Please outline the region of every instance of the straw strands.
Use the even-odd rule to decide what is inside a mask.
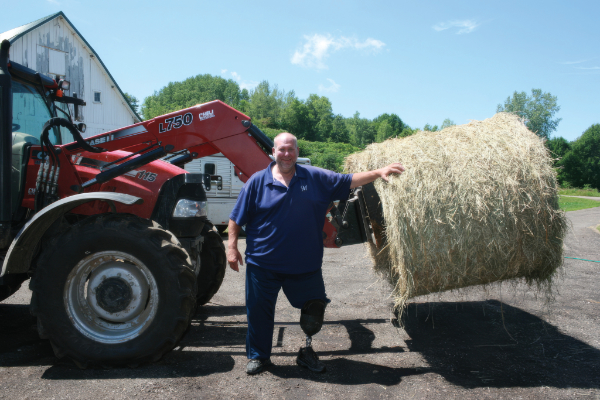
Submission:
[[[375,187],[381,199],[385,222],[386,245],[380,250],[370,245],[376,271],[385,275],[393,286],[396,307],[402,310],[408,299],[421,295],[522,277],[530,285],[535,284],[538,290],[549,289],[552,277],[562,264],[562,244],[567,228],[566,214],[559,209],[556,178],[551,156],[539,137],[527,129],[516,115],[500,113],[489,119],[447,128],[438,132],[419,132],[412,136],[369,145],[364,151],[347,157],[345,167],[349,173],[377,169],[399,160],[407,168],[403,175],[390,178],[390,184],[380,179],[375,182]]]

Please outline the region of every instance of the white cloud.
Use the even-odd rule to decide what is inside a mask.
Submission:
[[[334,80],[327,78],[327,80],[332,84],[328,87],[323,86],[325,85],[319,84],[317,89],[321,92],[333,93],[338,92],[338,91],[341,86],[342,85],[337,84]]]
[[[60,3],[56,0],[47,0],[48,3],[55,5],[60,5]]]
[[[599,66],[595,66],[593,67],[575,67],[576,69],[585,70],[600,70],[600,67]]]
[[[480,24],[472,20],[453,20],[451,21],[443,22],[433,26],[432,28],[437,31],[442,31],[453,28],[458,28],[456,34],[465,34],[470,33],[476,29]]]
[[[587,61],[588,60],[580,60],[578,61],[571,61],[561,62],[560,64],[566,65],[570,65],[583,63]]]
[[[222,69],[221,72],[222,75],[226,74],[228,70],[226,69]]]
[[[237,81],[239,86],[241,90],[245,89],[250,90],[257,86],[259,82],[251,81],[243,81],[241,75],[234,71],[230,73],[233,78],[233,79]],[[223,73],[227,72],[227,70],[222,70],[222,74]]]
[[[255,88],[259,83],[260,82],[253,81],[250,81],[246,82],[240,82],[239,85],[241,90],[246,89],[249,91]]]
[[[343,37],[333,37],[329,34],[322,35],[320,34],[315,34],[311,36],[304,35],[305,42],[301,49],[295,51],[291,59],[291,63],[305,67],[321,69],[326,69],[327,67],[324,62],[331,52],[337,51],[345,48],[349,48],[359,50],[363,50],[367,49],[378,50],[385,46],[384,42],[374,39],[368,38],[362,42],[355,38]]]

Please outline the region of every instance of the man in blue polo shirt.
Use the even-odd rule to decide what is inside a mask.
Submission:
[[[311,336],[320,330],[326,305],[329,301],[326,295],[321,269],[323,254],[322,230],[327,207],[333,200],[348,199],[350,189],[370,183],[380,177],[387,181],[390,174],[401,174],[405,168],[398,162],[381,169],[354,174],[341,174],[314,167],[295,164],[299,154],[296,137],[289,133],[281,133],[274,140],[273,155],[276,159],[267,168],[254,174],[245,184],[231,214],[228,228],[229,238],[227,255],[230,266],[234,271],[239,271],[238,263],[243,265],[243,259],[238,250],[238,238],[242,226],[246,225],[246,302],[248,325],[246,348],[248,359],[247,374],[257,374],[270,365],[275,309],[278,294],[281,288],[292,306],[301,310],[301,327],[307,335],[307,346],[300,349],[297,359],[298,364],[316,372],[323,372],[326,368],[319,360],[310,343]]]

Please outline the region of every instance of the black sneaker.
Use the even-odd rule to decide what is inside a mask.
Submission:
[[[269,358],[265,360],[257,359],[253,359],[248,362],[246,371],[248,375],[253,375],[257,374],[261,372],[265,369],[272,365],[272,363]]]
[[[325,372],[326,368],[324,364],[320,362],[317,355],[311,347],[302,347],[299,351],[297,358],[297,364],[310,370],[311,371],[320,373]]]

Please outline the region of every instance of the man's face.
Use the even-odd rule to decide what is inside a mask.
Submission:
[[[293,136],[291,135],[284,135],[279,137],[278,137],[274,144],[273,153],[276,163],[281,173],[288,173],[293,171],[296,162],[299,155],[299,150]]]

